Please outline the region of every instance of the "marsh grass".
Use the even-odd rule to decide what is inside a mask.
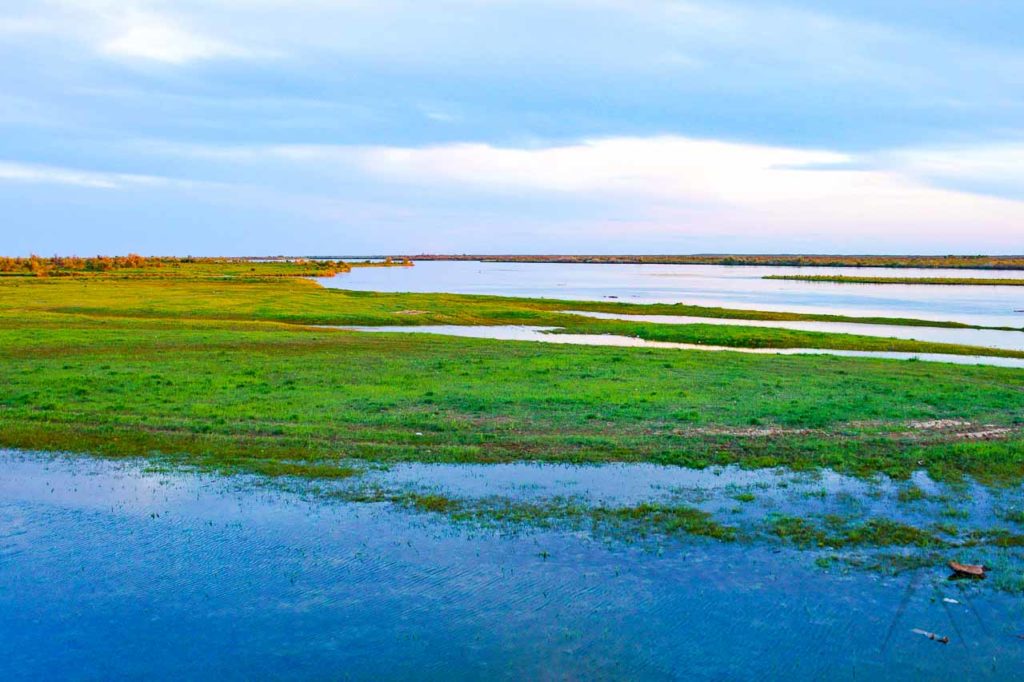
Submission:
[[[1024,279],[998,278],[910,277],[906,278],[894,277],[884,277],[825,275],[769,275],[762,278],[769,280],[786,280],[833,283],[870,284],[932,285],[971,286],[1024,286]]]
[[[1023,424],[1024,372],[1008,369],[831,357],[714,355],[671,350],[574,347],[428,336],[370,335],[305,327],[312,324],[502,323],[514,316],[516,322],[581,324],[577,331],[637,332],[631,322],[624,329],[553,312],[565,303],[469,296],[381,294],[324,290],[311,281],[273,278],[258,282],[183,277],[158,281],[68,277],[0,280],[0,445],[30,449],[91,452],[113,456],[175,456],[207,466],[265,471],[270,475],[342,476],[349,461],[495,462],[529,460],[574,462],[639,461],[694,467],[717,464],[809,470],[822,466],[865,477],[880,471],[901,478],[922,467],[943,481],[969,475],[986,482],[1019,480],[1024,472]],[[910,428],[912,420],[960,419],[1009,429],[995,439],[963,441],[958,434]],[[734,327],[739,343],[768,344],[776,330]]]

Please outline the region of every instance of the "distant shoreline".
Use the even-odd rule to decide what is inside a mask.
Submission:
[[[1006,270],[1024,270],[1024,255],[980,256],[854,255],[800,255],[796,254],[752,255],[704,254],[698,255],[504,255],[398,254],[394,257],[408,258],[413,261],[467,261],[521,263],[602,264],[653,264],[662,265],[675,264],[700,265],[821,267],[854,267],[951,269]]]
[[[959,278],[927,277],[902,278],[898,277],[868,277],[846,276],[784,275],[769,275],[762,278],[768,280],[781,280],[846,284],[875,284],[925,285],[974,286],[1024,286],[1024,279],[996,278]]]

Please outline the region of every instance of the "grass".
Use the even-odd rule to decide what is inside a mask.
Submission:
[[[827,517],[822,524],[816,524],[807,518],[779,515],[771,518],[769,524],[772,532],[781,539],[804,548],[813,547],[834,549],[865,546],[877,547],[884,546],[894,546],[924,548],[938,548],[947,546],[948,542],[924,530],[885,518],[873,518],[861,523],[852,523],[847,519],[836,517]]]
[[[814,282],[868,284],[899,284],[922,285],[991,286],[1024,286],[1024,279],[996,278],[963,278],[941,277],[915,277],[911,278],[889,277],[883,277],[824,275],[805,276],[799,275],[770,275],[762,278],[773,280],[790,280]]]
[[[908,503],[920,501],[927,499],[928,497],[927,493],[918,486],[913,484],[900,489],[897,494],[897,500],[901,503]]]
[[[442,514],[456,521],[513,528],[528,526],[544,528],[556,526],[587,530],[596,534],[634,538],[652,535],[662,536],[683,535],[703,537],[729,542],[737,539],[736,528],[716,522],[709,513],[686,505],[645,503],[629,506],[608,506],[591,504],[571,498],[555,498],[531,502],[498,497],[475,500],[455,498],[443,494],[409,491],[369,496],[372,501],[387,501],[422,512]],[[339,493],[341,499],[351,499],[351,494]]]
[[[921,467],[946,480],[968,474],[984,480],[1020,480],[1024,469],[1024,372],[1010,369],[813,356],[759,356],[644,349],[557,346],[431,336],[369,335],[308,327],[317,324],[553,324],[596,333],[669,333],[681,340],[722,343],[713,325],[617,325],[558,314],[565,302],[445,295],[377,294],[322,289],[312,282],[277,277],[212,280],[205,275],[166,278],[74,277],[0,279],[0,445],[120,456],[160,454],[203,467],[314,477],[349,476],[353,460],[475,462],[530,460],[582,462],[643,461],[699,467],[710,465],[823,467],[864,475],[880,472],[902,477]],[[830,335],[790,333],[786,330],[728,327],[728,340],[741,345],[837,343]],[[1009,430],[988,440],[966,440],[959,433],[914,428],[913,422],[945,419],[1000,426]],[[869,343],[858,336],[836,335],[845,344]],[[606,310],[647,306],[594,304]]]

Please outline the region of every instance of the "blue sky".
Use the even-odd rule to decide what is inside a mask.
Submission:
[[[853,252],[862,253],[1024,253],[1024,4],[1016,0],[955,0],[736,2],[629,0],[175,0],[64,0],[28,2],[0,1],[0,252],[208,254]]]

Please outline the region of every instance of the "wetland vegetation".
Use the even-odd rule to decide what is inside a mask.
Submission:
[[[823,275],[767,275],[762,279],[771,280],[783,280],[832,283],[873,284],[943,285],[948,286],[1024,286],[1024,279],[1004,278],[971,278],[949,277],[887,277],[857,276]]]
[[[724,254],[659,255],[455,255],[422,254],[409,257],[415,260],[544,263],[646,264],[682,264],[760,266],[850,267],[992,269],[1024,269],[1024,256],[1017,255],[995,256],[975,255],[919,256],[911,255],[814,255],[792,254]]]
[[[827,346],[974,353],[979,349],[866,337],[759,328],[645,324],[583,318],[559,313],[566,302],[479,296],[371,293],[324,289],[307,280],[275,276],[283,267],[301,271],[307,264],[253,263],[246,274],[222,278],[213,263],[180,264],[169,277],[16,277],[0,279],[0,444],[14,447],[134,455],[157,453],[212,467],[319,476],[352,460],[482,462],[529,460],[588,462],[647,461],[697,467],[735,463],[745,466],[828,467],[861,474],[883,471],[900,477],[922,467],[940,478],[1018,479],[1024,468],[1024,373],[1012,369],[828,357],[716,355],[667,350],[566,347],[430,336],[362,335],[313,325],[449,324],[545,324],[575,331],[748,347]],[[656,312],[681,307],[597,302],[575,308]],[[747,311],[702,310],[702,314],[753,314]]]
[[[94,505],[119,484],[131,492],[113,496],[115,506],[154,496],[133,519],[109,512],[126,548],[142,535],[159,538],[160,565],[176,565],[175,550],[207,535],[216,550],[232,532],[264,548],[281,540],[263,537],[268,519],[289,529],[285,537],[313,544],[295,557],[331,556],[330,566],[366,566],[367,542],[416,555],[391,561],[368,582],[406,580],[420,586],[423,572],[448,575],[431,562],[437,547],[466,554],[441,592],[449,600],[482,553],[515,549],[506,575],[564,567],[576,577],[589,554],[614,563],[614,579],[671,563],[669,578],[653,573],[661,593],[671,584],[688,600],[707,587],[706,575],[734,566],[735,582],[722,586],[723,596],[799,579],[783,601],[816,580],[820,603],[877,588],[882,613],[896,607],[899,591],[877,587],[880,579],[947,589],[945,563],[951,559],[993,567],[991,580],[957,588],[957,598],[982,592],[1001,608],[1024,591],[1020,554],[1024,541],[1024,371],[997,367],[805,355],[786,356],[549,344],[345,330],[345,326],[536,325],[573,333],[610,334],[748,348],[842,348],[1015,355],[1010,351],[866,336],[714,324],[670,324],[587,318],[564,310],[741,319],[834,321],[967,328],[965,324],[655,304],[417,293],[383,293],[324,288],[312,280],[357,264],[229,259],[179,259],[32,271],[32,266],[0,279],[0,446],[26,451],[0,453],[10,471],[27,472],[7,488],[8,499],[38,489],[22,507],[62,541],[38,544],[70,553],[93,542]],[[104,477],[71,476],[63,482],[64,496],[88,498],[78,516],[44,513],[68,464],[33,451],[92,453]],[[228,515],[204,491],[212,479],[234,487]],[[168,497],[146,477],[165,477],[197,493]],[[309,563],[304,558],[281,583],[288,589],[306,579]],[[176,535],[194,497],[200,515],[183,538]],[[333,587],[357,584],[330,573],[319,584]],[[222,519],[238,513],[251,526],[236,530]],[[292,515],[283,500],[310,506]],[[262,567],[260,589],[275,579]],[[471,593],[461,602],[476,609],[479,599]],[[225,567],[237,566],[236,556],[225,551]],[[579,603],[578,589],[564,603]]]

